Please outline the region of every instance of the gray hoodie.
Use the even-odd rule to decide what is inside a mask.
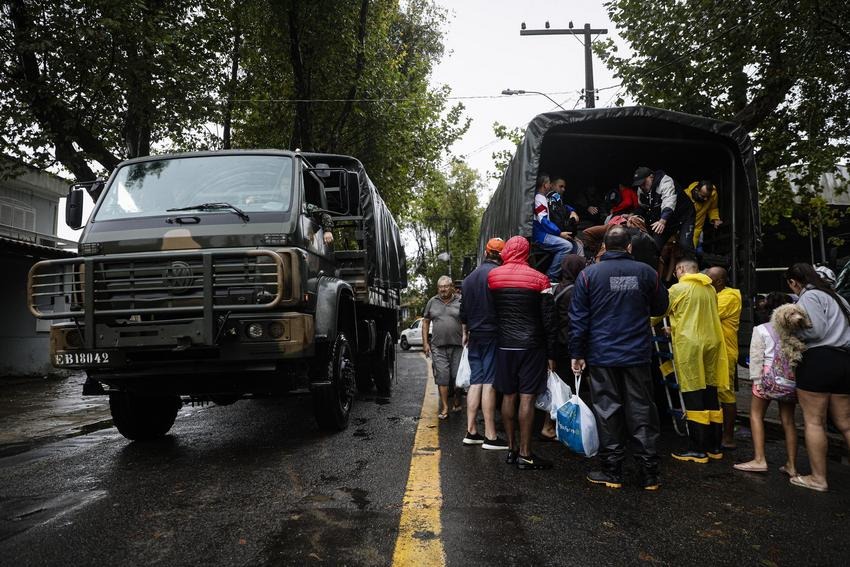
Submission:
[[[806,344],[810,348],[822,346],[828,346],[850,348],[850,325],[836,301],[829,294],[808,285],[801,293],[797,303],[805,310],[812,323],[812,328],[801,331],[798,335]],[[845,300],[840,298],[846,308],[850,308]]]

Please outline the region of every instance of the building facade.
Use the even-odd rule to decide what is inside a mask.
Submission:
[[[0,275],[0,312],[3,323],[0,327],[0,377],[43,376],[52,372],[49,357],[49,322],[36,320],[29,311],[27,304],[27,281],[28,273],[33,264],[43,259],[69,257],[76,255],[76,243],[56,237],[58,224],[64,213],[59,206],[60,199],[66,196],[70,182],[48,173],[4,160],[4,170],[11,172],[0,176],[0,261],[3,269]]]

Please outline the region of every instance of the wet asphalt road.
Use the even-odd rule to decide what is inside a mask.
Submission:
[[[167,441],[151,444],[129,443],[102,420],[65,438],[55,435],[25,443],[0,443],[0,564],[5,565],[343,565],[387,565],[391,562],[426,380],[425,363],[419,352],[399,353],[399,380],[390,404],[365,395],[357,400],[349,429],[334,435],[317,431],[307,398],[239,402],[231,406],[184,407]],[[662,490],[649,494],[629,486],[617,492],[585,483],[588,462],[555,443],[538,444],[540,454],[555,459],[553,471],[519,471],[503,463],[504,454],[461,445],[466,419],[457,414],[439,425],[442,541],[447,565],[727,565],[847,565],[850,561],[850,468],[830,462],[831,492],[822,495],[791,486],[776,468],[782,461],[782,441],[768,441],[769,474],[756,476],[731,470],[735,456],[703,466],[663,460]],[[748,458],[748,440],[741,439],[738,459]],[[667,450],[675,439],[668,432],[663,438]],[[806,470],[805,455],[801,450],[799,469]]]

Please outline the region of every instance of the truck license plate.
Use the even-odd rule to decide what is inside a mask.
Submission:
[[[118,353],[115,351],[99,351],[69,351],[56,353],[54,356],[54,366],[59,367],[79,367],[106,366],[115,365],[118,361]]]

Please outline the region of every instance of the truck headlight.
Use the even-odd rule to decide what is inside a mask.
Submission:
[[[264,336],[264,331],[263,326],[259,323],[253,323],[247,326],[246,332],[248,337],[254,339],[258,339]]]

